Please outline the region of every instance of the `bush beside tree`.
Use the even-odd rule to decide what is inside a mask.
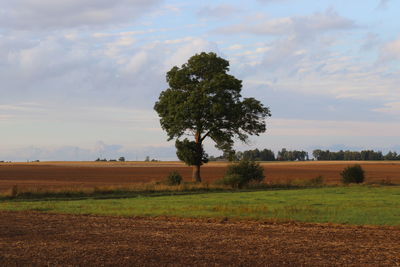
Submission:
[[[263,173],[264,171],[263,167],[260,164],[253,161],[245,160],[241,160],[240,162],[229,165],[224,178],[219,181],[220,184],[231,186],[233,188],[242,188],[246,186],[251,183],[259,183],[263,181],[265,177]]]
[[[166,178],[165,183],[168,185],[178,185],[182,183],[182,177],[179,172],[175,171],[172,171]]]
[[[341,173],[343,183],[347,184],[352,183],[362,183],[364,180],[364,171],[360,165],[356,164],[356,165],[346,167]]]

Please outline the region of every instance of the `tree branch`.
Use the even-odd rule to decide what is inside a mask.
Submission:
[[[209,131],[201,138],[201,142],[203,142],[205,138],[209,135],[211,131]]]

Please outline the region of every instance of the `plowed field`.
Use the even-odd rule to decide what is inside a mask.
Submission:
[[[400,229],[385,227],[365,227],[289,223],[249,222],[211,221],[195,219],[129,218],[46,214],[40,213],[0,212],[0,266],[400,266]]]
[[[83,162],[45,162],[41,163],[0,163],[0,191],[8,189],[14,185],[25,187],[77,187],[82,186],[87,187],[117,185],[120,186],[131,184],[163,180],[167,174],[173,170],[177,170],[184,176],[185,180],[189,181],[191,176],[191,168],[186,166],[181,163],[173,162],[146,163],[140,162],[113,163],[109,162],[105,163]],[[322,174],[326,183],[338,183],[340,180],[340,173],[343,168],[356,162],[285,162],[281,163],[263,163],[266,178],[266,182],[277,183],[283,183],[293,180],[298,180],[311,179]],[[389,181],[393,183],[400,184],[400,162],[359,162],[366,171],[366,182],[378,182],[384,180]],[[202,176],[204,181],[211,182],[223,176],[226,169],[226,163],[211,163],[202,167]]]

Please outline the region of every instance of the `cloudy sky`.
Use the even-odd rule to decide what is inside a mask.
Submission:
[[[131,160],[143,160],[146,155],[160,159],[175,159],[174,142],[167,142],[153,107],[161,91],[166,89],[165,74],[172,66],[182,64],[195,53],[213,51],[230,61],[232,74],[244,81],[243,95],[256,97],[272,110],[267,133],[252,139],[249,146],[238,143],[237,149],[268,148],[275,150],[282,148],[311,150],[315,148],[352,149],[400,150],[400,21],[398,17],[400,1],[392,0],[250,0],[246,1],[120,0],[68,0],[64,1],[44,0],[0,0],[0,160],[92,160],[100,156],[110,158],[124,156]],[[219,155],[210,142],[207,146],[209,154]]]

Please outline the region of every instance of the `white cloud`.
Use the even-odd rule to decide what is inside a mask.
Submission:
[[[179,48],[173,49],[171,50],[168,58],[164,64],[168,70],[173,66],[177,65],[179,66],[183,64],[192,56],[197,53],[214,51],[212,52],[219,52],[217,44],[208,41],[202,38],[194,37],[196,38],[190,38],[179,44]]]
[[[235,72],[240,72],[244,81],[258,96],[263,96],[261,87],[272,88],[283,93],[292,91],[309,95],[325,95],[335,98],[346,98],[366,100],[374,99],[386,102],[400,100],[400,93],[398,89],[400,78],[397,71],[387,64],[376,64],[375,60],[367,58],[361,49],[345,50],[337,48],[350,43],[349,35],[341,30],[345,30],[351,32],[359,29],[353,21],[342,17],[332,10],[328,10],[323,13],[316,13],[308,16],[267,19],[263,23],[242,25],[238,28],[233,27],[229,28],[242,34],[248,33],[274,35],[261,46],[254,47],[241,52],[232,54],[233,61],[237,66]],[[393,60],[400,55],[400,44],[397,40],[385,46],[382,54]],[[369,34],[369,39],[373,39],[373,45],[377,47],[377,36]],[[368,49],[374,48],[370,42]]]
[[[3,96],[0,104],[7,105],[22,102],[55,103],[64,104],[66,100],[73,106],[87,105],[88,100],[90,106],[103,105],[136,105],[140,107],[152,107],[160,92],[166,88],[165,74],[172,66],[183,64],[191,55],[204,51],[216,51],[216,45],[202,38],[190,37],[179,40],[144,42],[128,35],[104,37],[101,42],[91,35],[78,35],[73,42],[63,36],[46,37],[40,40],[31,40],[29,33],[20,38],[3,38],[0,42],[0,78],[2,82],[0,92]]]
[[[134,38],[130,37],[121,37],[121,38],[117,40],[114,44],[118,46],[130,46],[134,44],[136,40]]]
[[[264,53],[272,48],[270,47],[258,47],[256,48],[255,48],[251,50],[247,50],[243,52],[236,54],[236,56],[248,56],[260,54]]]
[[[228,5],[224,4],[226,5],[221,5],[210,7],[212,6],[207,6],[200,9],[197,13],[200,17],[205,17],[222,18],[234,15],[240,11],[238,8],[231,5]]]
[[[381,112],[379,113],[384,113],[396,115],[400,115],[400,102],[390,102],[392,103],[387,103],[383,106],[385,107],[375,109],[372,111]]]
[[[130,22],[146,12],[151,8],[161,3],[161,0],[115,0],[111,1],[107,0],[71,0],[65,1],[43,0],[15,0],[11,1],[5,0],[0,0],[0,4],[2,7],[2,15],[0,19],[0,28],[27,30],[37,30],[52,29],[67,28],[85,26],[96,26],[126,22]]]
[[[115,37],[127,37],[137,35],[141,35],[158,32],[163,32],[168,30],[163,28],[162,28],[159,28],[155,29],[151,29],[132,31],[127,31],[115,32],[115,30],[112,32],[96,32],[92,34],[92,37],[100,38]]]
[[[95,147],[95,151],[99,153],[100,155],[103,154],[113,154],[117,153],[121,150],[122,146],[120,145],[114,145],[116,144],[109,145],[105,143],[102,141],[97,141]]]
[[[400,125],[395,122],[371,122],[349,121],[309,120],[301,120],[287,119],[271,118],[269,122],[269,131],[267,131],[267,135],[276,136],[312,136],[316,137],[331,136],[362,137],[375,137],[373,136],[385,137],[400,136]]]
[[[379,3],[378,8],[379,8],[383,9],[387,7],[387,6],[390,1],[391,0],[380,0]]]
[[[292,1],[290,0],[258,0],[259,2],[266,3],[282,3]]]
[[[163,41],[165,44],[179,44],[192,41],[196,39],[197,38],[192,37],[188,36],[190,37],[186,37],[178,39],[170,39]]]
[[[21,103],[19,104],[14,104],[8,105],[0,104],[0,111],[5,112],[16,112],[14,111],[21,112],[19,111],[26,112],[31,112],[40,110],[44,110],[43,109],[39,104],[35,103]]]
[[[226,49],[231,50],[239,50],[244,48],[244,46],[240,44],[235,44],[230,46]]]
[[[0,121],[8,121],[13,119],[13,116],[12,115],[0,114]]]
[[[365,50],[371,50],[379,46],[381,42],[380,37],[378,34],[369,32],[371,33],[368,33],[363,41],[365,42],[362,44],[361,48]]]
[[[400,37],[399,39],[389,42],[385,45],[384,45],[382,49],[381,56],[383,60],[400,60]]]
[[[35,160],[48,161],[93,161],[98,158],[117,159],[122,156],[127,160],[144,160],[146,156],[150,156],[151,158],[165,160],[177,160],[175,153],[175,147],[170,144],[150,145],[134,146],[134,147],[117,144],[109,144],[102,141],[98,141],[92,146],[83,147],[77,146],[44,146],[40,147],[36,146],[29,146],[10,149],[2,149],[0,152],[0,160],[13,161],[31,161]]]
[[[217,33],[222,34],[245,34],[268,35],[290,35],[295,36],[298,38],[301,36],[310,38],[314,35],[330,31],[352,29],[356,27],[355,23],[351,20],[338,15],[334,10],[329,9],[322,13],[317,13],[307,16],[299,16],[270,19],[265,19],[261,23],[259,22],[260,18],[257,18],[257,22],[249,23],[249,22],[220,28],[216,30]]]
[[[27,39],[10,39],[5,42],[0,42],[0,47],[4,53],[0,53],[0,60],[4,63],[0,65],[0,77],[3,83],[0,92],[8,96],[3,98],[4,101],[16,98],[23,102],[30,102],[34,99],[47,99],[53,97],[64,99],[75,94],[79,94],[84,95],[92,90],[107,87],[107,81],[110,81],[113,74],[112,63],[109,59],[97,55],[98,49],[93,49],[90,44],[77,41],[71,42],[64,38],[51,37],[47,37],[40,40],[33,40],[28,37]],[[96,74],[96,79],[89,78]]]

